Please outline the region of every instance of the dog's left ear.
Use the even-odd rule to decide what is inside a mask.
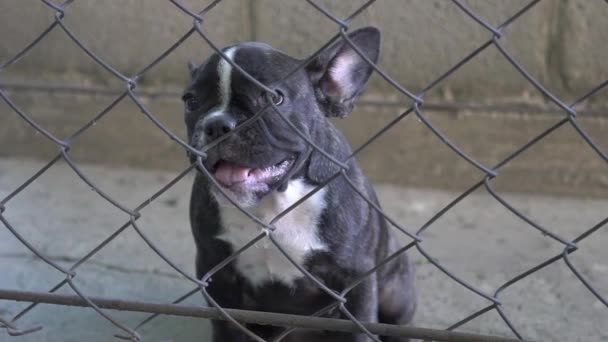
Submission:
[[[344,39],[340,40],[329,47],[313,60],[306,68],[312,82],[317,100],[327,116],[338,117],[342,118],[350,114],[358,97],[363,91],[373,69]],[[378,61],[380,46],[380,31],[373,27],[365,27],[348,34],[348,38],[368,59],[375,63]]]

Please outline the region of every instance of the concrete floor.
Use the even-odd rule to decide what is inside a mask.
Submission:
[[[561,245],[541,234],[510,213],[481,189],[463,201],[435,223],[423,234],[425,250],[439,262],[462,278],[489,292],[520,273],[561,252]],[[5,218],[40,251],[61,265],[68,267],[126,222],[129,217],[109,204],[79,179],[69,167],[61,163],[52,168],[6,205]],[[525,338],[543,341],[608,341],[608,310],[575,277],[561,260],[504,290],[501,299],[506,313]],[[170,302],[194,287],[154,254],[133,230],[128,229],[77,270],[76,283],[87,295],[147,301]],[[419,308],[415,324],[423,327],[444,328],[489,304],[486,300],[465,289],[443,274],[413,249],[410,253],[418,265]],[[139,226],[170,258],[186,270],[193,270],[194,249],[187,220],[187,206],[191,177],[187,177],[143,210]],[[0,329],[0,341],[109,341],[118,330],[90,309],[41,305],[20,320],[22,328],[41,323],[45,329],[27,336],[13,339]],[[572,239],[607,216],[608,201],[505,194],[507,200],[538,223],[565,238]],[[64,278],[61,274],[33,256],[9,231],[0,226],[0,288],[36,291],[46,291]],[[82,165],[83,172],[104,191],[127,207],[133,208],[173,178],[176,173]],[[389,185],[378,185],[377,190],[385,211],[407,228],[416,230],[458,194],[439,191],[401,188]],[[570,259],[604,296],[608,296],[608,234],[604,228],[579,244],[580,249]],[[140,331],[145,341],[205,341],[209,330],[206,320],[181,318],[159,317]],[[34,161],[0,159],[0,199],[4,197],[44,165]],[[460,328],[464,331],[513,336],[496,312],[490,312]],[[25,305],[9,301],[0,301],[0,317],[9,318]],[[132,327],[145,316],[141,314],[109,312],[120,321]],[[186,303],[203,304],[201,296],[196,295]],[[58,292],[73,294],[67,287]]]

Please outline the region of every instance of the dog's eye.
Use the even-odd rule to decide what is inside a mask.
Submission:
[[[195,110],[199,108],[200,106],[200,102],[191,94],[187,94],[182,97],[182,99],[185,105],[186,111],[190,112]]]
[[[259,96],[256,98],[255,102],[256,106],[264,107],[265,106],[269,105],[269,98],[275,106],[279,106],[283,104],[285,100],[284,94],[281,90],[275,89],[275,94],[270,94],[265,91],[260,92]]]
[[[273,96],[274,105],[279,106],[284,103],[284,95],[279,89],[275,90],[277,94],[276,96]]]

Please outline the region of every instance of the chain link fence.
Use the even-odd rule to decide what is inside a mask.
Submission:
[[[25,335],[40,330],[41,326],[23,326],[19,320],[42,303],[91,308],[123,332],[116,337],[135,341],[142,340],[137,331],[159,315],[174,315],[226,320],[256,341],[265,341],[247,328],[247,322],[285,327],[285,331],[271,341],[280,341],[299,328],[318,329],[364,333],[372,340],[379,341],[378,335],[397,336],[440,341],[504,341],[524,339],[505,311],[500,296],[505,290],[532,274],[554,263],[563,262],[593,296],[608,309],[608,299],[595,288],[570,261],[569,256],[579,249],[578,244],[608,224],[608,216],[572,240],[566,239],[539,224],[511,204],[493,189],[493,180],[500,176],[501,169],[531,147],[560,129],[573,129],[604,162],[608,162],[608,156],[592,139],[578,122],[577,107],[608,86],[608,80],[582,94],[573,103],[565,103],[553,94],[522,66],[503,44],[503,32],[506,27],[516,24],[519,18],[541,1],[530,1],[500,25],[494,27],[460,1],[452,1],[466,16],[487,30],[487,40],[421,90],[412,92],[390,77],[390,70],[383,70],[368,60],[347,36],[352,20],[374,4],[374,0],[369,1],[345,18],[340,18],[313,0],[307,3],[336,24],[335,35],[282,80],[289,83],[290,76],[305,66],[325,48],[339,40],[343,40],[371,65],[377,74],[402,94],[412,105],[355,150],[346,160],[338,160],[321,149],[285,117],[278,107],[268,100],[268,105],[233,131],[237,132],[258,120],[267,109],[272,110],[315,150],[333,162],[340,170],[267,224],[234,203],[233,204],[260,227],[259,235],[219,264],[200,279],[179,267],[159,249],[138,224],[146,207],[188,174],[200,171],[216,183],[203,164],[208,150],[228,136],[223,136],[198,150],[162,124],[142,101],[138,92],[138,81],[186,40],[201,39],[270,97],[276,96],[275,91],[246,73],[225,56],[208,34],[214,28],[205,26],[205,18],[214,15],[213,9],[221,0],[214,1],[205,8],[188,8],[177,0],[170,0],[177,10],[191,17],[192,27],[170,47],[133,75],[125,75],[87,47],[65,22],[72,0],[57,4],[47,0],[41,0],[54,15],[54,22],[22,50],[0,65],[0,73],[8,69],[53,31],[61,31],[101,67],[124,83],[124,90],[106,107],[94,116],[89,122],[67,137],[57,137],[40,125],[14,103],[4,90],[0,88],[0,96],[17,115],[58,149],[57,155],[26,181],[0,201],[0,221],[26,248],[66,277],[46,292],[29,292],[0,289],[0,299],[31,302],[13,317],[0,317],[0,326],[11,336]],[[515,150],[496,165],[485,165],[461,149],[430,122],[425,114],[425,95],[486,49],[496,49],[513,68],[543,95],[563,111],[563,118]],[[387,215],[360,191],[346,173],[347,161],[357,155],[407,116],[415,116],[443,143],[467,162],[483,172],[484,176],[437,213],[418,229],[403,226]],[[370,269],[356,281],[343,289],[331,289],[291,258],[273,237],[274,223],[329,183],[342,177],[350,187],[391,224],[394,229],[410,241],[381,263]],[[472,283],[463,279],[434,259],[425,247],[425,233],[433,229],[434,222],[474,191],[481,188],[485,190],[500,204],[527,224],[530,230],[535,230],[563,245],[563,251],[509,280],[491,292],[484,291]],[[149,120],[171,140],[196,157],[196,161],[158,191],[134,208],[128,207],[96,185],[70,156],[72,141],[110,113],[116,105],[124,101],[133,102]],[[80,179],[99,195],[130,218],[103,241],[71,266],[65,267],[52,260],[34,246],[4,214],[10,211],[11,200],[60,160],[64,160]],[[487,306],[455,322],[444,330],[437,330],[357,321],[345,306],[347,294],[383,265],[410,249],[415,249],[429,262],[454,281],[487,301]],[[299,270],[336,301],[310,317],[222,308],[206,291],[207,283],[216,273],[257,242],[266,238]],[[75,282],[79,268],[126,230],[133,230],[164,261],[192,283],[194,289],[176,298],[171,304],[148,303],[121,299],[90,297]],[[470,334],[453,331],[466,323],[492,311],[497,312],[513,334],[511,338]],[[128,326],[113,317],[111,309],[151,313],[148,317],[135,326]],[[202,292],[210,306],[188,306],[179,303]],[[323,318],[324,314],[338,309],[346,319]],[[62,295],[55,292],[66,287],[72,288],[73,295]]]

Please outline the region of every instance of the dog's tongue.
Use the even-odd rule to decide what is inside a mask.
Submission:
[[[216,169],[215,173],[215,177],[219,183],[225,186],[231,186],[237,183],[246,181],[249,176],[251,169],[231,162],[225,161],[220,161]]]

